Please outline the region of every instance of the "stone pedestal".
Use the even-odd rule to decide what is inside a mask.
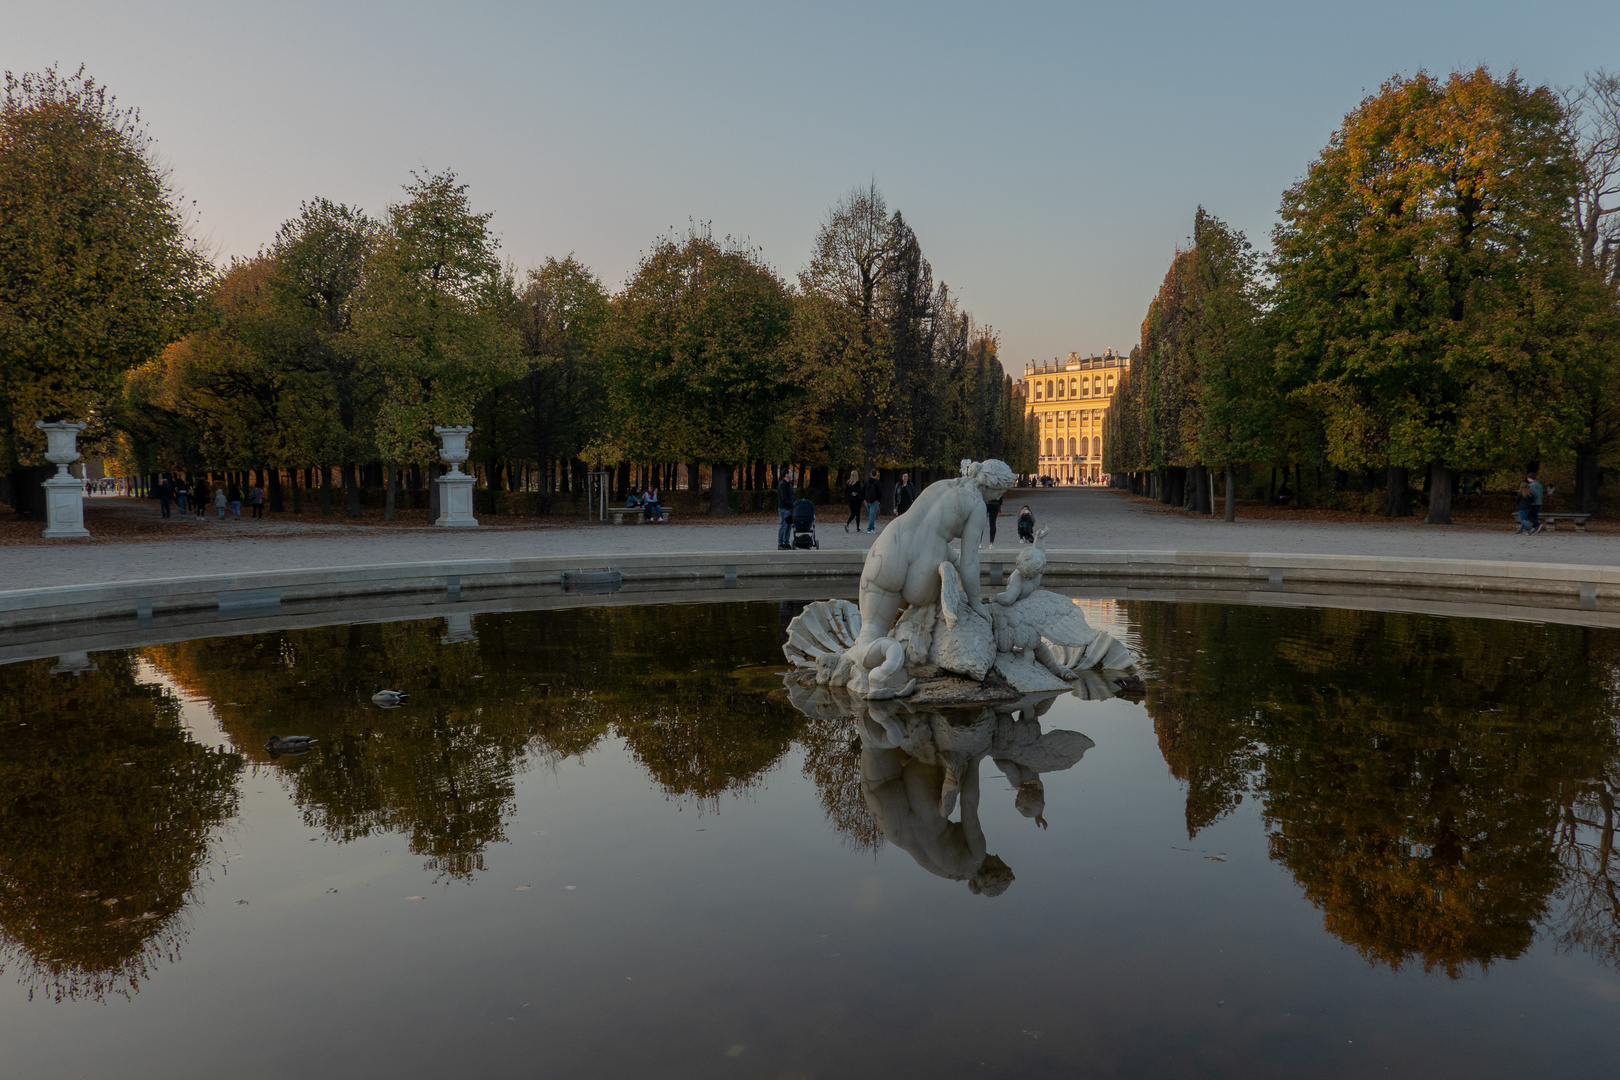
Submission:
[[[45,538],[86,538],[90,536],[84,525],[83,505],[84,483],[71,475],[68,466],[79,458],[75,440],[87,425],[83,423],[62,422],[48,423],[38,421],[35,426],[47,435],[46,459],[57,465],[57,474],[43,482],[47,514],[47,525],[41,536]]]
[[[473,514],[473,490],[475,482],[473,477],[461,471],[461,464],[469,457],[465,441],[472,431],[470,426],[436,426],[433,431],[442,439],[441,459],[450,466],[450,472],[434,480],[438,494],[439,514],[434,524],[443,527],[477,527],[479,523]]]

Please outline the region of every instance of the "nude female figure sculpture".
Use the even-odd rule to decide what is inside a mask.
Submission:
[[[980,463],[964,461],[960,477],[928,486],[905,514],[893,520],[874,543],[865,560],[859,587],[861,626],[857,645],[889,636],[905,607],[935,604],[940,598],[939,566],[944,561],[956,562],[964,591],[975,605],[980,604],[979,544],[988,527],[986,503],[999,498],[1016,484],[1016,476],[1004,462],[993,459]],[[961,539],[960,559],[951,550],[950,543]]]

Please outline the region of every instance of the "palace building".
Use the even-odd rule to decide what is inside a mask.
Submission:
[[[1065,360],[1054,360],[1046,364],[1026,363],[1024,375],[1017,385],[1025,403],[1028,415],[1036,419],[1038,440],[1037,475],[1048,476],[1061,483],[1089,483],[1102,481],[1103,416],[1116,391],[1121,373],[1129,366],[1129,359],[1110,350],[1101,355],[1083,356],[1072,351]]]

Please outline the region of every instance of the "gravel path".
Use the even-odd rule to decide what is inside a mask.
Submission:
[[[722,521],[692,517],[663,526],[615,527],[595,524],[507,526],[455,532],[425,527],[275,522],[272,518],[178,523],[173,538],[75,542],[0,544],[0,590],[236,571],[471,558],[579,554],[595,558],[620,554],[669,551],[711,552],[774,549],[776,521],[752,516]],[[1407,521],[1241,520],[1233,524],[1168,511],[1157,504],[1103,488],[1009,493],[998,538],[1014,546],[1016,509],[1027,501],[1049,533],[1048,546],[1055,549],[1172,550],[1377,555],[1611,565],[1620,565],[1620,533],[1563,531],[1532,537],[1515,537],[1512,525],[1464,524],[1438,527]],[[842,510],[826,508],[835,523],[818,526],[823,548],[866,548],[873,537],[841,530]],[[126,514],[151,515],[150,503],[97,499],[96,506]]]

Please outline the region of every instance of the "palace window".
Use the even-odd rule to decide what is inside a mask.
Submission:
[[[1093,376],[1093,390],[1095,394],[1100,395],[1102,391],[1102,375]]]
[[[1080,452],[1082,456],[1089,456],[1090,450],[1090,438],[1082,437],[1080,441],[1081,447]]]
[[[1053,455],[1053,440],[1049,437],[1046,441],[1046,456],[1049,457]]]
[[[1076,452],[1076,439],[1072,437],[1069,440],[1069,452],[1072,457]]]

